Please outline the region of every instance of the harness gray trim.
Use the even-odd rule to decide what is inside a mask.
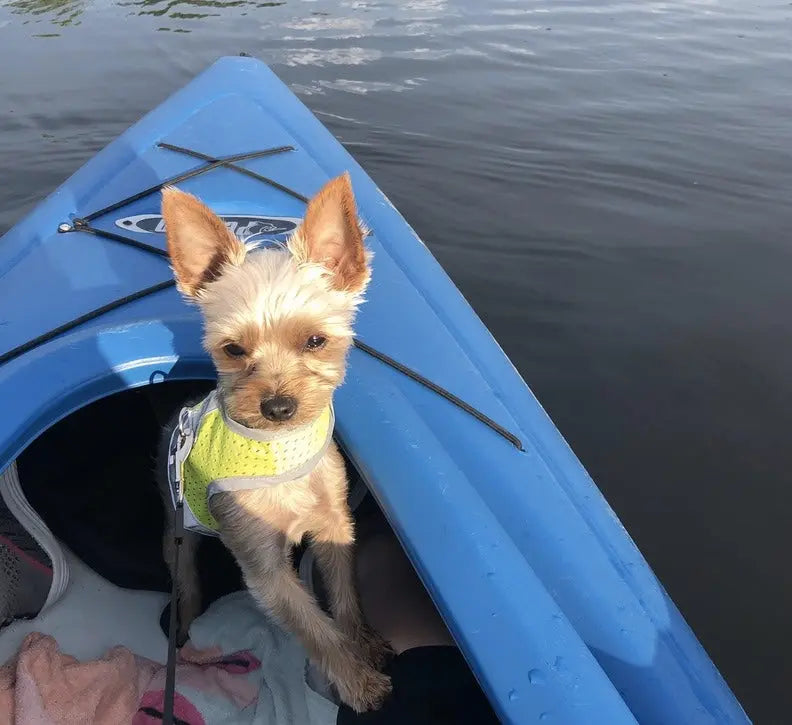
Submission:
[[[328,433],[321,449],[313,456],[301,465],[296,468],[282,474],[271,476],[258,476],[223,478],[212,481],[207,488],[207,494],[209,498],[218,493],[248,490],[277,485],[304,477],[314,469],[325,454],[331,442],[335,419],[333,409],[331,405]],[[233,429],[238,433],[242,434],[239,430]]]
[[[213,398],[213,407],[201,412],[203,414],[207,413],[215,409],[219,409],[224,422],[229,429],[241,436],[255,441],[266,442],[277,440],[282,437],[283,434],[275,430],[264,430],[248,428],[229,417],[225,407],[222,403],[218,391],[214,391],[211,395]],[[299,427],[289,429],[289,434],[298,433],[311,427],[315,421],[310,421]],[[330,429],[332,430],[334,421],[331,404],[331,420]]]
[[[184,495],[180,478],[181,467],[191,451],[202,420],[209,412],[219,410],[226,425],[234,432],[243,437],[263,442],[277,440],[283,436],[279,432],[254,430],[242,425],[228,417],[220,399],[219,392],[215,389],[197,406],[183,408],[179,417],[179,423],[174,429],[169,445],[168,468],[169,486],[174,508],[183,503],[186,529],[217,537],[217,532],[206,528],[193,514]],[[334,409],[331,403],[327,436],[320,450],[304,463],[290,471],[276,475],[240,476],[216,479],[208,484],[206,491],[209,499],[216,494],[272,487],[302,478],[308,475],[318,464],[326,452],[332,440],[335,421]],[[314,423],[310,422],[295,429],[290,429],[289,433],[306,429]]]

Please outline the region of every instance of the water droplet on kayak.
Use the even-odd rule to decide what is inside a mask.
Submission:
[[[562,672],[566,670],[566,664],[562,656],[556,657],[553,668],[557,671]]]
[[[545,684],[545,675],[541,670],[537,669],[531,669],[528,674],[529,682],[534,685],[540,685]]]
[[[508,695],[508,699],[511,701],[516,701],[519,697],[519,696],[516,690],[513,689],[509,691]]]
[[[547,712],[542,712],[539,716],[539,720],[543,720],[542,721],[549,719],[549,715],[551,715]]]

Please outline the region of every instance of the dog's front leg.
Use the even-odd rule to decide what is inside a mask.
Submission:
[[[341,630],[358,643],[362,654],[375,668],[380,669],[392,651],[387,642],[365,622],[354,580],[354,564],[353,525],[349,511],[343,511],[331,516],[322,529],[311,533],[310,546],[315,556],[329,599],[330,609]]]
[[[311,594],[304,588],[294,572],[289,555],[289,545],[284,534],[240,507],[221,504],[212,510],[220,523],[222,538],[235,557],[242,570],[247,587],[260,606],[285,628],[297,635],[311,658],[317,662],[331,683],[335,685],[342,700],[358,712],[377,709],[391,690],[390,678],[379,672],[361,657],[354,641],[335,624],[320,608]]]

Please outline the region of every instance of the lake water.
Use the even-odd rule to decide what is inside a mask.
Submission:
[[[787,662],[792,636],[792,495],[789,490],[792,465],[792,53],[792,2],[733,0],[535,0],[333,0],[265,2],[254,0],[3,0],[0,15],[0,233],[93,154],[220,55],[245,51],[266,61],[339,137],[411,222],[494,333],[589,470],[754,720],[777,724],[792,721],[792,668]]]

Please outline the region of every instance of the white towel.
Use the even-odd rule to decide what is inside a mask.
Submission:
[[[247,592],[237,592],[215,602],[206,613],[194,621],[190,629],[190,642],[193,647],[203,650],[217,647],[225,654],[248,650],[261,662],[261,667],[249,672],[245,677],[257,686],[258,699],[242,710],[219,712],[210,721],[216,725],[335,725],[338,707],[311,689],[306,682],[307,654],[295,636],[283,630],[261,611]],[[191,691],[188,697],[202,700],[202,693]],[[200,711],[204,711],[204,703],[194,702]],[[177,691],[187,694],[177,683]]]

